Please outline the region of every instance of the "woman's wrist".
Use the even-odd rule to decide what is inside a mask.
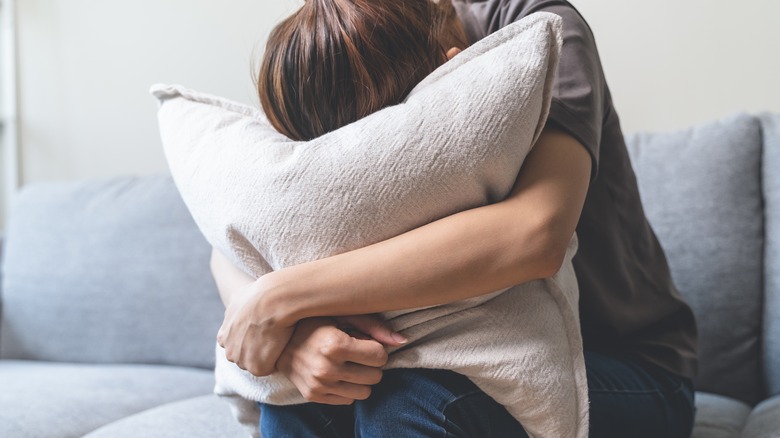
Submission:
[[[290,280],[287,270],[283,269],[265,274],[256,280],[255,287],[258,292],[257,305],[260,311],[268,316],[270,321],[275,325],[279,327],[290,327],[294,325],[304,317],[300,315],[301,310],[295,305],[294,288],[295,282]]]

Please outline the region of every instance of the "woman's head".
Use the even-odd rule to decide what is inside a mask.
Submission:
[[[282,133],[296,140],[309,140],[353,122],[384,107],[401,102],[418,82],[447,60],[447,52],[451,47],[466,47],[465,35],[449,0],[306,0],[302,7],[273,30],[269,38],[257,80],[258,91],[263,109],[274,127]]]

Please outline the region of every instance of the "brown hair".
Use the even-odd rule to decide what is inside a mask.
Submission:
[[[280,132],[295,140],[309,140],[353,122],[386,106],[400,103],[418,82],[447,60],[445,51],[451,47],[466,48],[466,38],[450,0],[307,0],[300,9],[273,29],[268,40],[257,80],[258,92],[263,109],[272,125]]]

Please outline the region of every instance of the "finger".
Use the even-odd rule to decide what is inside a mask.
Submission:
[[[370,396],[372,387],[368,385],[360,385],[347,382],[338,382],[334,385],[329,386],[327,395],[345,398],[345,399],[364,400]]]
[[[310,398],[304,397],[307,401],[315,403],[340,406],[349,405],[354,404],[354,399],[351,399],[339,396],[328,394],[324,395],[315,395]]]
[[[277,342],[276,339],[264,341],[262,337],[255,331],[250,331],[244,338],[243,342],[240,346],[238,355],[243,368],[251,374],[257,377],[267,376],[276,372],[276,364],[287,342]]]
[[[352,394],[348,389],[337,383],[326,383],[313,379],[311,375],[305,375],[296,373],[289,376],[290,381],[298,388],[304,399],[310,402],[327,404],[332,405],[349,405],[353,403],[355,399],[350,397],[346,397],[339,394],[343,393]]]
[[[224,325],[220,327],[220,328],[217,335],[217,341],[220,347],[225,348],[227,334]]]
[[[364,400],[370,396],[372,387],[369,385],[361,385],[348,382],[343,382],[337,381],[333,382],[321,380],[312,375],[308,375],[303,378],[301,387],[301,392],[307,400],[313,400],[323,396],[329,395],[341,397],[354,400]]]
[[[338,318],[341,322],[350,325],[356,329],[369,336],[375,340],[387,346],[398,346],[406,344],[409,341],[402,335],[392,330],[389,324],[376,315],[357,315]]]
[[[363,385],[374,385],[379,383],[382,379],[383,373],[382,369],[378,367],[366,366],[351,362],[348,362],[339,367],[336,374],[339,381],[340,381]]]
[[[354,403],[354,399],[351,399],[333,395],[324,395],[321,401],[317,401],[317,403],[332,405],[350,405]]]
[[[351,338],[346,343],[345,348],[342,349],[337,356],[344,362],[349,362],[370,367],[382,367],[387,363],[388,355],[383,345],[374,340],[363,340]]]
[[[320,365],[307,370],[313,380],[320,383],[325,382],[331,382],[327,384],[334,384],[341,381],[361,385],[374,385],[380,382],[382,378],[382,372],[381,368],[362,365],[356,363],[349,362],[337,365],[334,364]]]

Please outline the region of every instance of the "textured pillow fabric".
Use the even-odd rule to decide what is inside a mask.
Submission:
[[[259,110],[175,86],[156,86],[152,92],[162,101],[159,115],[162,137],[171,171],[185,201],[206,238],[234,262],[256,277],[273,270],[371,245],[454,213],[504,199],[511,189],[525,157],[545,124],[561,43],[561,18],[547,13],[536,14],[507,27],[467,49],[421,82],[403,103],[382,110],[342,128],[308,142],[293,142],[275,131]],[[390,323],[411,340],[410,345],[391,353],[389,367],[450,369],[465,375],[513,413],[533,437],[587,437],[587,391],[577,308],[578,292],[571,260],[577,244],[573,235],[563,267],[555,276],[452,304],[385,314]],[[257,412],[251,399],[280,405],[305,402],[296,389],[280,375],[256,378],[224,359],[224,351],[217,346],[217,393],[233,401],[237,417],[256,433]]]
[[[697,390],[723,395],[753,404],[762,398],[760,355],[764,226],[761,187],[761,134],[759,121],[754,116],[739,114],[676,132],[632,135],[626,139],[647,216],[667,256],[675,284],[696,315],[699,334],[699,372],[695,382]]]

